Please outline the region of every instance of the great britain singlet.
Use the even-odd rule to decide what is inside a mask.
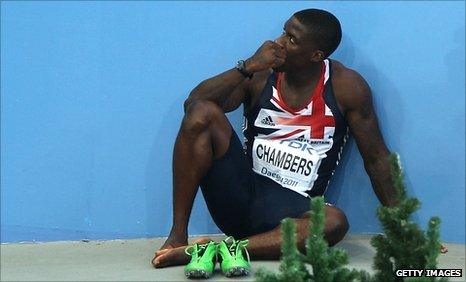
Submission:
[[[331,63],[328,59],[324,61],[321,77],[314,91],[309,94],[309,99],[305,106],[299,109],[292,109],[285,103],[280,92],[280,84],[284,73],[272,73],[269,77],[258,102],[252,110],[244,114],[245,118],[243,126],[246,153],[255,173],[271,179],[283,187],[290,189],[304,196],[315,196],[324,194],[338,162],[349,131],[345,120],[338,108],[333,92],[331,81]]]

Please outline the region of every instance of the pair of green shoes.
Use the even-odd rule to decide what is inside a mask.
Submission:
[[[191,260],[185,267],[185,275],[189,278],[208,278],[212,276],[217,260],[220,264],[221,270],[225,276],[230,277],[248,275],[250,271],[250,262],[249,255],[246,248],[249,240],[236,240],[232,237],[228,237],[219,243],[213,241],[203,244],[195,244],[190,246],[185,249],[186,254],[191,255]],[[247,257],[247,261],[243,256],[243,250]]]

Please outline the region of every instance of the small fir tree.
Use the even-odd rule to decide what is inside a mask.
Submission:
[[[437,216],[430,219],[427,230],[425,234],[416,223],[410,220],[410,215],[420,208],[420,203],[418,199],[407,196],[406,189],[403,180],[403,174],[398,154],[391,154],[389,158],[390,159],[393,182],[396,190],[396,197],[397,205],[393,207],[380,207],[377,211],[377,216],[381,222],[384,234],[373,237],[371,243],[376,249],[376,254],[374,258],[375,281],[403,281],[402,277],[396,277],[395,273],[397,269],[435,269],[437,265],[437,258],[439,254],[441,245],[439,232],[440,220]],[[440,279],[421,277],[422,278],[411,279],[408,281],[445,281],[444,279]]]
[[[391,153],[390,158],[393,180],[396,191],[397,206],[391,207],[381,207],[376,211],[385,234],[373,237],[371,243],[376,249],[374,260],[375,275],[371,275],[364,271],[346,268],[348,257],[345,251],[337,248],[329,248],[327,243],[324,239],[325,213],[324,208],[324,201],[322,197],[313,198],[311,202],[311,211],[309,231],[310,235],[307,239],[306,250],[306,255],[299,254],[296,243],[296,230],[295,221],[286,218],[281,224],[282,238],[282,253],[280,269],[278,275],[260,268],[256,275],[256,281],[299,281],[334,282],[359,281],[366,282],[415,281],[419,282],[436,281],[448,281],[444,279],[439,279],[430,277],[408,278],[396,277],[395,273],[397,269],[435,269],[437,265],[437,260],[440,250],[440,241],[439,231],[440,219],[436,217],[431,218],[425,233],[420,229],[418,225],[409,219],[411,214],[420,208],[420,203],[418,199],[408,197],[403,181],[403,175],[398,155]],[[309,274],[306,268],[306,262],[312,266],[313,273]]]
[[[280,268],[280,274],[274,274],[263,269],[258,270],[257,281],[262,281],[266,282],[271,281],[294,281],[298,282],[305,281],[309,281],[309,274],[305,266],[302,256],[297,247],[296,234],[296,226],[294,221],[289,218],[283,219],[281,225],[282,243],[281,249],[282,253]]]
[[[341,281],[352,281],[360,276],[364,272],[360,272],[354,269],[349,269],[344,266],[348,263],[348,257],[345,250],[338,248],[330,248],[324,238],[325,218],[325,207],[323,197],[317,197],[312,199],[311,204],[311,215],[309,229],[309,234],[306,246],[306,254],[307,262],[312,266],[313,272],[312,276],[314,281],[324,282]]]
[[[329,248],[327,243],[324,238],[325,215],[324,206],[324,201],[322,197],[317,197],[312,199],[311,204],[311,211],[309,231],[311,235],[307,238],[306,252],[305,256],[300,253],[297,248],[296,237],[296,229],[295,222],[290,219],[285,219],[282,223],[281,227],[282,235],[282,255],[281,259],[280,272],[276,274],[260,269],[256,275],[257,281],[316,281],[320,282],[345,281],[352,281],[359,277],[369,277],[364,271],[351,270],[344,267],[348,260],[347,254],[344,250],[336,248]],[[312,275],[306,270],[305,263],[309,263],[312,267],[313,272]]]

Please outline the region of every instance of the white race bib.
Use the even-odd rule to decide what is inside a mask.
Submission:
[[[253,170],[257,173],[271,179],[285,187],[293,190],[303,195],[308,196],[305,192],[311,189],[315,180],[317,179],[317,169],[320,165],[321,157],[317,151],[313,148],[307,142],[298,140],[279,140],[255,138],[252,150],[253,166]]]

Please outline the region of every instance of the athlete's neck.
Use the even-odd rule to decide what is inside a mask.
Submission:
[[[312,65],[305,70],[301,70],[294,72],[292,71],[284,73],[284,80],[286,84],[289,89],[297,90],[306,89],[310,87],[315,87],[320,78],[322,70],[322,64],[325,62],[319,62]]]

